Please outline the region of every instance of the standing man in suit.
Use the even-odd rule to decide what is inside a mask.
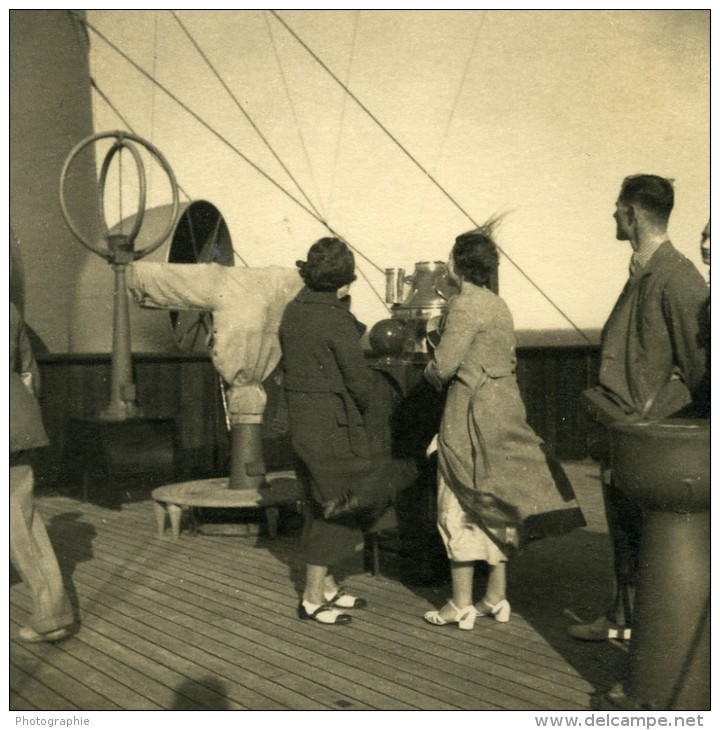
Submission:
[[[589,414],[596,427],[595,456],[600,462],[607,521],[613,546],[615,581],[615,597],[611,610],[591,623],[570,626],[567,632],[576,639],[599,641],[615,636],[630,636],[624,629],[630,627],[637,571],[642,512],[614,486],[610,470],[608,426],[615,421],[654,420],[665,418],[692,406],[693,396],[705,375],[707,339],[704,333],[707,310],[708,288],[695,266],[672,245],[667,233],[668,221],[675,200],[672,181],[655,175],[640,174],[624,178],[616,204],[616,239],[630,243],[632,250],[629,278],[603,329],[601,340],[599,385],[586,393]]]

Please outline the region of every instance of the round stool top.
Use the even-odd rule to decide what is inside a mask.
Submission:
[[[304,494],[292,470],[268,473],[266,477],[266,483],[258,489],[229,489],[229,478],[219,478],[199,480],[164,485],[153,490],[151,494],[155,501],[187,507],[211,507],[234,508],[264,507],[278,504],[295,502],[304,499]]]

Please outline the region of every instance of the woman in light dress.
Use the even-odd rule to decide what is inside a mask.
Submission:
[[[460,294],[449,302],[440,341],[424,374],[439,390],[449,383],[438,439],[438,527],[451,562],[452,597],[441,609],[427,612],[424,620],[434,625],[456,624],[462,629],[472,629],[478,616],[489,616],[500,622],[508,622],[512,611],[506,595],[506,567],[509,555],[527,541],[551,534],[561,534],[585,524],[571,486],[557,462],[549,462],[545,446],[526,421],[526,411],[516,381],[516,343],[511,313],[504,301],[487,287],[498,264],[498,251],[493,239],[493,221],[457,238],[449,259],[448,270],[460,286]],[[484,595],[476,604],[473,599],[474,562],[486,561],[490,571]]]

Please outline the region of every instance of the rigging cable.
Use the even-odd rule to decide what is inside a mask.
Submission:
[[[83,21],[93,32],[143,75],[154,83],[167,95],[220,141],[232,150],[275,187],[292,200],[300,207],[317,220],[322,223],[321,219],[303,203],[297,199],[294,195],[285,189],[261,168],[221,134],[205,121],[201,117],[161,83],[155,79],[144,69],[132,59],[121,49],[111,41],[100,31],[87,21]]]
[[[130,132],[137,135],[137,133],[126,119],[115,106],[105,93],[100,89],[95,80],[91,76],[90,81],[92,87]],[[239,252],[233,247],[233,253],[246,267],[250,266]],[[177,187],[190,204],[193,200],[178,182]],[[192,246],[197,257],[197,246],[193,239]],[[190,225],[191,235],[194,240],[194,232]],[[214,240],[217,236],[217,227],[213,238]],[[218,226],[220,220],[218,218]]]
[[[334,200],[335,181],[338,168],[338,163],[342,139],[342,133],[344,129],[347,95],[343,94],[342,96],[340,120],[333,161],[333,166],[330,187],[330,195],[328,205],[328,215],[332,212],[332,208]],[[354,16],[353,32],[352,37],[351,46],[346,74],[346,84],[349,84],[355,53],[358,27],[359,23],[360,10],[356,10]]]
[[[152,76],[157,78],[157,51],[158,29],[158,10],[153,10],[153,45],[152,68]],[[152,83],[151,88],[150,121],[150,143],[154,142],[155,107],[156,95],[156,87]],[[150,170],[148,185],[149,192],[152,187],[152,180],[153,166]]]
[[[376,269],[381,272],[385,271],[353,245],[323,218],[305,205],[241,151],[203,119],[174,94],[132,59],[128,55],[88,21],[80,18],[83,23],[111,48],[122,57],[139,72],[154,83],[167,95],[191,116],[223,143],[281,192],[326,228],[330,233],[346,242],[349,247]],[[383,297],[372,285],[361,270],[361,273],[385,308],[390,309]]]
[[[424,173],[431,181],[460,212],[478,229],[481,225],[473,217],[412,154],[398,139],[338,77],[300,37],[275,10],[268,10],[286,29],[307,52],[356,103],[400,149],[420,171]],[[498,250],[553,308],[588,342],[593,345],[592,341],[525,271],[522,267],[499,246]]]
[[[268,140],[221,76],[206,54],[183,23],[174,10],[168,10],[172,15],[178,24],[216,78],[223,87],[253,129],[282,168],[317,215],[321,215],[286,165],[285,165]]]
[[[284,69],[270,24],[267,19],[267,15],[263,12],[262,17],[264,18],[277,65],[283,84],[287,100],[293,116],[303,152],[311,177],[317,198],[321,207],[323,207],[322,199],[317,182],[317,178],[308,152],[297,111],[288,84]],[[356,269],[385,308],[390,309],[382,294],[378,291],[361,266],[356,265]],[[382,268],[373,262],[358,249],[343,238],[349,247],[361,256],[377,270],[383,272]],[[327,216],[322,216],[317,219],[334,235],[338,235],[327,222]],[[346,97],[343,94],[343,105]],[[294,181],[296,185],[300,188],[299,184]],[[333,183],[334,181],[334,170],[333,172]],[[308,200],[307,195],[303,194]]]
[[[299,118],[288,84],[287,79],[270,24],[267,19],[267,15],[263,12],[262,16],[265,21],[268,34],[282,81],[288,103],[294,119],[304,157],[308,167],[318,201],[321,207],[324,207],[317,182],[317,177],[308,152]],[[376,288],[361,266],[356,265],[356,269],[385,308],[389,310],[389,306],[382,295]],[[383,272],[382,268],[373,262],[358,249],[346,240],[347,245],[367,261],[377,270]],[[327,215],[317,219],[332,233],[338,235],[327,222]]]
[[[276,152],[269,141],[226,83],[209,58],[177,15],[174,10],[169,10],[187,37],[228,94],[263,142],[267,148],[297,188],[300,193],[314,211],[316,218],[329,228],[322,215],[300,184]],[[386,305],[385,301],[359,266],[358,271],[378,297]],[[304,150],[307,158],[307,152],[301,132],[301,128],[296,113],[295,119]],[[276,58],[284,82],[285,78],[274,41],[271,37],[276,54]],[[286,84],[285,88],[289,102],[294,113],[295,109]],[[319,192],[315,184],[316,193],[320,199]],[[267,30],[271,33],[269,25]]]
[[[295,127],[297,131],[300,144],[310,175],[320,207],[324,208],[322,197],[320,193],[316,174],[310,158],[300,122],[294,102],[289,90],[287,80],[283,66],[281,62],[274,36],[266,14],[262,13],[268,35],[272,47],[276,62],[287,100],[295,122]]]
[[[487,10],[483,10],[481,18],[476,28],[474,38],[470,52],[466,61],[449,115],[443,133],[440,143],[435,163],[432,169],[432,174],[436,175],[443,153],[445,144],[449,135],[450,129],[460,102],[461,96],[480,36],[480,32],[485,23],[487,16]],[[422,214],[424,213],[427,197],[427,189],[422,198],[413,229],[413,238],[421,221]]]
[[[104,92],[100,88],[94,78],[90,77],[90,82],[91,86],[123,124],[130,132],[137,135],[137,133],[133,127],[120,112]],[[192,199],[178,182],[178,189],[187,199],[190,203]]]

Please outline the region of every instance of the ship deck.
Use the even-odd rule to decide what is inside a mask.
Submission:
[[[150,492],[134,483],[115,488],[115,497],[84,502],[67,494],[47,493],[37,497],[80,620],[76,633],[57,644],[22,644],[15,637],[31,606],[26,587],[10,574],[10,710],[588,710],[593,694],[604,691],[621,677],[627,655],[624,645],[583,643],[568,638],[564,629],[574,620],[592,618],[607,597],[610,555],[596,466],[590,461],[566,463],[589,526],[570,535],[536,542],[510,563],[508,590],[514,613],[508,625],[481,618],[472,632],[425,624],[420,617],[449,597],[448,583],[415,584],[404,577],[401,562],[383,554],[381,576],[365,572],[361,556],[350,566],[345,585],[370,601],[349,626],[327,627],[295,618],[302,573],[299,524],[288,519],[278,538],[184,534],[178,542],[156,536]]]

